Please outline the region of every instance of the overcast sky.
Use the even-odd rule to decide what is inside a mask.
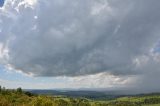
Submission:
[[[0,9],[0,62],[1,66],[0,71],[0,83],[5,86],[12,88],[19,86],[26,88],[95,88],[118,89],[124,88],[131,89],[137,89],[140,91],[160,91],[160,85],[156,83],[160,81],[160,17],[159,11],[160,9],[160,0],[6,0],[4,4]]]

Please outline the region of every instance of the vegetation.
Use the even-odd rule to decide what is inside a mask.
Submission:
[[[29,92],[24,91],[20,88],[15,89],[17,90],[11,89],[6,89],[5,87],[1,87],[0,85],[0,106],[160,106],[160,95],[158,94],[149,95],[137,96],[127,96],[116,98],[115,98],[112,100],[98,101],[85,98],[75,98],[60,96],[56,96],[40,95],[36,95]]]

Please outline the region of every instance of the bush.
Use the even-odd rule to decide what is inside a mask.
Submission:
[[[32,101],[32,104],[31,102],[32,106],[53,106],[54,102],[53,104],[53,101],[48,98],[44,97],[40,97],[40,96],[36,98]]]
[[[110,106],[141,106],[141,104],[137,102],[133,102],[125,101],[114,101],[116,102],[111,102],[107,105]]]
[[[24,94],[30,97],[34,96],[35,95],[29,92],[24,92]]]
[[[144,100],[144,104],[156,104],[160,103],[160,98],[159,98],[153,97],[155,98],[148,98]]]

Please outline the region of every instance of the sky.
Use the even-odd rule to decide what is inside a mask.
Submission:
[[[0,7],[2,7],[4,2],[4,0],[0,0]]]
[[[160,80],[160,30],[159,32],[160,24],[160,16],[159,12],[160,6],[160,1],[156,0],[97,0],[66,0],[44,0],[46,1],[38,0],[6,0],[4,4],[0,9],[0,84],[9,88],[15,88],[20,86],[27,89],[42,89],[65,88],[69,88],[78,89],[83,88],[98,89],[102,88],[107,90],[110,89],[134,89],[140,91],[146,91],[150,92],[155,91],[160,91],[160,85],[156,83]]]

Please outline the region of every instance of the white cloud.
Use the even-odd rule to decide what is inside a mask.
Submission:
[[[115,76],[103,73],[99,74],[91,75],[88,76],[74,77],[64,77],[48,78],[44,79],[46,78],[38,77],[39,78],[30,77],[30,80],[22,80],[21,78],[17,78],[16,80],[7,79],[9,80],[0,79],[1,86],[4,86],[8,88],[16,88],[21,87],[25,89],[59,89],[68,88],[77,89],[81,89],[92,88],[94,90],[99,88],[110,89],[114,90],[118,87],[125,88],[126,86],[126,84],[130,83],[130,80],[135,77],[125,77]],[[8,75],[13,75],[13,73],[8,73]],[[28,79],[28,77],[24,76],[23,77]],[[31,83],[30,81],[31,79],[32,81]]]
[[[91,89],[99,88],[103,88],[112,89],[112,90],[117,87],[126,87],[126,84],[130,83],[130,80],[134,78],[133,76],[127,77],[129,76],[116,76],[105,73],[101,73],[97,74],[91,75],[76,77],[72,78],[70,78],[71,85],[75,88],[93,88]]]

